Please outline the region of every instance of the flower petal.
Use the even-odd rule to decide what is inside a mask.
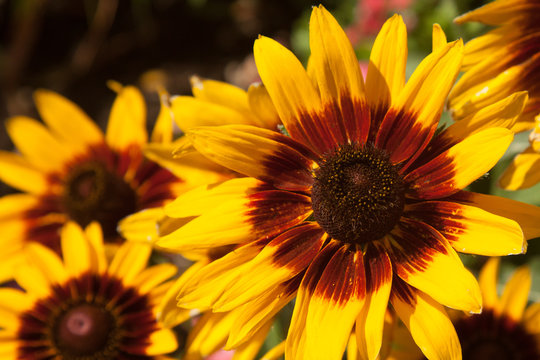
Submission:
[[[513,134],[510,130],[503,128],[488,128],[472,135],[436,157],[424,165],[414,170],[405,176],[405,182],[411,183],[410,188],[412,196],[423,199],[434,199],[448,196],[464,188],[492,168],[502,156],[510,144],[513,138]]]
[[[461,346],[457,335],[452,323],[443,307],[426,294],[418,290],[411,288],[404,284],[400,286],[393,284],[395,288],[392,293],[391,300],[392,304],[398,315],[409,330],[414,340],[428,359],[435,360],[456,360],[461,359]]]
[[[68,222],[63,228],[61,234],[61,242],[63,258],[67,271],[74,276],[79,276],[88,272],[97,272],[97,260],[93,252],[90,244],[86,238],[84,233],[80,226],[72,222]]]
[[[505,171],[499,180],[499,185],[506,190],[519,190],[528,188],[540,182],[540,153],[536,152],[530,147],[522,153],[517,155],[513,160],[509,167]]]
[[[519,323],[521,320],[529,298],[529,294],[531,287],[531,271],[529,267],[525,265],[517,269],[506,284],[502,295],[500,299],[499,311],[513,320]]]
[[[391,234],[391,251],[390,255],[397,275],[410,285],[428,294],[437,301],[448,307],[476,313],[480,312],[482,300],[480,290],[477,282],[473,275],[464,267],[456,253],[451,247],[443,236],[430,226],[420,222],[402,217],[400,224]]]
[[[178,251],[191,251],[232,244],[245,243],[263,237],[269,238],[304,221],[312,212],[310,198],[300,194],[273,190],[255,193],[242,198],[225,202],[210,209],[177,230],[160,238],[156,245]]]
[[[515,221],[521,226],[525,239],[530,239],[540,237],[540,222],[536,219],[540,219],[540,207],[517,201],[501,197],[476,193],[465,191],[461,191],[448,198],[449,201],[457,202],[475,206],[485,210],[491,213],[511,219]]]
[[[255,125],[272,130],[277,130],[278,126],[281,122],[280,118],[269,94],[265,86],[260,83],[256,83],[249,86],[248,91],[248,99],[249,105],[253,113],[257,116],[259,122]]]
[[[25,246],[25,251],[28,263],[36,267],[44,276],[47,280],[47,283],[53,285],[62,284],[69,279],[68,271],[57,254],[51,250],[37,243],[30,243]]]
[[[106,133],[106,140],[108,145],[117,151],[121,151],[133,145],[141,147],[147,142],[146,119],[146,108],[143,97],[139,90],[132,86],[123,87],[116,83],[114,86],[118,94],[112,106]]]
[[[362,143],[366,142],[369,130],[369,111],[366,103],[363,79],[357,57],[347,36],[336,20],[323,6],[313,8],[310,21],[310,31],[311,65],[314,70],[325,113],[324,117],[328,127],[336,143],[342,144],[348,141]]]
[[[218,127],[200,127],[191,130],[187,135],[191,140],[196,149],[204,155],[217,163],[233,170],[269,183],[281,189],[294,190],[306,190],[311,186],[313,179],[311,172],[316,156],[298,143],[285,136],[269,130],[249,126],[231,125]]]
[[[408,51],[407,46],[407,31],[401,15],[394,14],[391,18],[386,21],[379,32],[372,47],[366,80],[366,88],[370,90],[366,94],[370,107],[375,108],[388,109],[392,102],[396,101],[404,86],[405,82],[405,70]],[[382,118],[376,119],[372,126],[377,130]]]
[[[375,145],[388,151],[391,156],[391,162],[399,163],[419,153],[427,144],[433,135],[439,120],[447,96],[458,74],[463,54],[461,40],[448,44],[426,57],[419,65],[386,115],[375,140]]]
[[[44,174],[35,166],[23,157],[17,154],[0,150],[0,180],[12,187],[20,190],[34,194],[45,194],[49,189],[49,184]]]
[[[278,113],[287,131],[294,140],[298,141],[316,151],[322,153],[332,148],[334,143],[331,133],[327,128],[326,123],[322,117],[322,106],[320,98],[301,63],[289,50],[270,38],[260,36],[255,42],[254,49],[255,61],[261,78],[272,99]]]
[[[523,253],[526,249],[526,245],[521,228],[518,223],[510,219],[490,213],[477,207],[445,201],[426,201],[406,206],[405,213],[407,217],[412,217],[430,225],[440,232],[457,251],[488,256],[497,256]]]
[[[327,236],[324,231],[315,223],[305,223],[283,233],[267,244],[257,256],[250,262],[245,271],[250,276],[243,276],[227,287],[218,300],[214,303],[213,310],[219,312],[229,311],[259,296],[282,283],[292,278],[307,268],[322,246]]]
[[[131,285],[138,275],[146,266],[152,250],[152,247],[145,243],[131,242],[126,242],[117,250],[109,266],[108,273],[122,279],[123,284],[127,285]]]
[[[148,339],[148,344],[145,344],[144,349],[144,354],[149,356],[153,356],[157,355],[170,353],[174,351],[178,348],[178,342],[174,332],[170,329],[165,328],[161,328],[161,329],[153,331],[150,335]]]
[[[498,273],[500,262],[500,258],[496,257],[493,257],[488,259],[488,260],[481,270],[478,278],[479,284],[482,294],[484,307],[491,310],[499,308],[499,298],[497,294]]]
[[[75,104],[57,93],[47,90],[41,89],[34,92],[34,98],[37,109],[42,119],[57,136],[64,142],[68,144],[75,150],[79,152],[85,151],[89,146],[104,142],[104,136],[100,128]]]
[[[443,30],[439,24],[435,24],[433,25],[432,36],[432,52],[434,52],[441,48],[447,44],[447,40],[446,35]]]
[[[23,116],[18,116],[6,120],[6,128],[14,144],[24,157],[35,167],[47,172],[59,171],[73,156],[68,146],[54,137],[46,127],[37,121]]]
[[[362,311],[356,320],[356,335],[357,351],[361,354],[360,359],[376,359],[379,354],[383,340],[383,331],[385,314],[387,309],[392,283],[392,265],[385,249],[375,244],[367,248],[364,255],[366,279],[366,300]]]

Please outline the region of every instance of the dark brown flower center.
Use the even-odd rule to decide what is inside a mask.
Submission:
[[[114,328],[114,318],[109,312],[102,308],[94,305],[85,304],[81,304],[70,309],[59,317],[58,322],[55,328],[55,334],[56,346],[60,349],[62,354],[74,357],[93,356],[99,353],[105,353],[111,333]]]
[[[106,168],[104,164],[97,162],[86,162],[75,167],[68,176],[63,197],[63,203],[69,216],[83,227],[96,220],[101,224],[105,237],[110,239],[117,236],[117,224],[121,219],[137,210],[137,197],[135,192],[123,178]]]
[[[455,323],[456,331],[460,340],[464,360],[515,360],[540,359],[537,341],[534,336],[527,331],[521,324],[503,315],[499,316],[495,316],[493,312],[489,310],[484,310],[482,314],[466,317],[461,319]]]
[[[393,229],[400,218],[404,207],[404,185],[397,167],[390,163],[388,156],[384,152],[369,145],[362,147],[350,144],[342,146],[326,157],[315,172],[315,179],[311,196],[315,220],[321,225],[326,232],[334,238],[349,243],[364,244],[381,238]]]

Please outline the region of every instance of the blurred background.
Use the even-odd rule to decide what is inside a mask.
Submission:
[[[481,6],[488,0],[337,0],[316,2],[304,0],[275,1],[263,0],[0,0],[0,149],[13,150],[3,123],[10,116],[25,115],[37,118],[31,92],[38,88],[47,88],[58,92],[78,104],[104,129],[115,94],[105,86],[108,79],[142,88],[148,107],[148,127],[151,128],[159,107],[156,85],[162,85],[172,94],[190,94],[189,77],[193,75],[227,81],[245,89],[258,78],[252,55],[253,42],[259,33],[274,38],[293,50],[302,61],[306,62],[309,52],[308,21],[312,6],[321,3],[335,15],[345,29],[361,60],[367,61],[374,38],[384,21],[395,12],[402,14],[407,25],[409,48],[408,75],[431,50],[432,23],[440,23],[450,41],[462,37],[465,41],[487,30],[480,24],[455,25],[452,21],[458,15]],[[540,187],[514,192],[503,191],[496,186],[497,179],[512,157],[527,146],[527,134],[519,134],[498,167],[471,186],[474,191],[499,195],[540,205]],[[528,255],[510,257],[503,262],[503,280],[512,268],[521,263],[530,263],[535,274],[531,300],[540,301],[540,241],[531,241]],[[475,271],[485,260],[475,257],[464,257],[465,263]],[[0,196],[14,191],[0,183]],[[451,121],[446,113],[442,121]]]

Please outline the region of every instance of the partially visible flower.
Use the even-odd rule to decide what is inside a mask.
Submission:
[[[190,159],[182,160],[167,168],[145,158],[142,151],[148,142],[146,127],[146,112],[143,97],[135,87],[111,83],[118,94],[112,107],[105,135],[80,108],[65,98],[51,91],[39,90],[35,92],[36,105],[45,125],[33,119],[17,115],[6,122],[7,130],[20,154],[0,150],[0,180],[24,192],[0,197],[0,246],[3,250],[0,256],[0,280],[8,278],[13,267],[25,245],[34,241],[60,252],[59,229],[68,221],[73,220],[83,227],[95,220],[102,226],[106,243],[113,245],[123,241],[117,231],[118,223],[122,218],[139,210],[158,208],[188,189],[201,184],[221,180],[228,177],[214,170],[216,166],[207,161],[200,164]],[[150,139],[152,144],[172,144],[172,115],[167,103],[166,94],[162,94],[162,107]],[[159,218],[158,212],[148,211],[147,217]],[[205,168],[203,164],[210,164],[211,168]],[[142,237],[148,236],[143,232]]]
[[[499,255],[525,252],[527,239],[539,233],[538,208],[505,199],[460,190],[489,170],[503,154],[514,136],[507,128],[517,115],[500,116],[523,97],[523,93],[478,113],[469,130],[458,124],[436,134],[445,99],[458,73],[462,57],[462,41],[447,43],[442,33],[435,31],[434,51],[423,60],[406,83],[405,72],[407,49],[405,24],[397,14],[386,22],[375,41],[365,82],[352,46],[336,20],[321,6],[313,9],[310,25],[311,57],[306,70],[291,52],[273,40],[261,36],[255,43],[254,51],[257,68],[288,136],[250,125],[200,126],[187,130],[187,135],[196,149],[215,162],[247,176],[188,191],[165,208],[170,218],[194,217],[191,221],[169,229],[156,244],[178,252],[224,250],[226,254],[188,275],[178,287],[177,306],[236,317],[226,343],[231,348],[242,343],[292,299],[296,299],[285,347],[287,359],[341,359],[353,328],[362,357],[375,359],[381,350],[384,316],[390,302],[429,357],[459,358],[460,344],[443,306],[476,312],[481,310],[481,296],[477,281],[461,262],[456,252]],[[497,126],[485,127],[492,120]]]
[[[490,258],[480,273],[479,281],[482,293],[484,308],[481,314],[472,315],[455,311],[450,314],[460,341],[463,353],[463,360],[496,360],[517,359],[524,360],[540,359],[540,303],[535,303],[527,307],[531,282],[531,276],[529,266],[524,266],[518,269],[508,281],[501,296],[497,294],[499,258]],[[424,359],[420,350],[416,347],[409,334],[398,327],[395,333],[393,350],[387,360],[417,360]]]
[[[504,98],[517,91],[528,91],[529,97],[521,114],[511,129],[518,132],[535,128],[534,118],[540,114],[540,0],[498,0],[458,17],[455,21],[461,24],[472,20],[496,27],[487,33],[469,41],[465,46],[465,55],[463,65],[464,74],[450,93],[448,104],[455,120],[460,120],[476,112],[480,109]],[[529,187],[540,181],[540,161],[537,136],[538,128],[531,134],[531,146],[515,158],[513,163],[500,180],[500,185],[507,190],[516,190]]]
[[[156,308],[170,283],[165,281],[176,273],[176,267],[167,263],[146,268],[152,248],[146,244],[127,242],[121,245],[109,264],[105,253],[101,229],[97,223],[91,223],[84,231],[73,222],[68,222],[61,230],[62,259],[54,252],[38,243],[29,244],[25,249],[26,261],[16,268],[15,279],[25,291],[11,288],[0,288],[0,357],[11,359],[97,359],[169,359],[163,355],[177,350],[177,340],[172,330],[164,326],[156,320]]]

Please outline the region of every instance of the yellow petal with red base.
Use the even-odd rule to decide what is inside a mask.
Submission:
[[[537,220],[540,216],[540,207],[513,200],[496,196],[463,191],[461,191],[448,198],[449,201],[472,205],[478,207],[494,214],[514,220],[521,226],[525,239],[528,240],[533,238],[540,237],[540,224]]]
[[[462,189],[491,169],[502,156],[512,141],[514,135],[510,130],[503,128],[488,128],[472,135],[439,155],[429,162],[406,175],[404,181],[411,184],[409,188],[413,196],[422,199],[434,199],[448,196]]]
[[[458,337],[451,321],[448,317],[443,307],[439,303],[423,292],[410,288],[405,285],[401,285],[398,289],[393,290],[391,300],[392,304],[398,315],[409,330],[414,340],[428,359],[435,360],[461,360],[461,347]]]
[[[460,40],[445,45],[424,59],[407,82],[399,96],[392,105],[382,122],[375,141],[375,145],[389,152],[391,161],[395,163],[403,162],[422,150],[427,144],[433,135],[443,109],[444,102],[458,74],[463,55],[462,50],[462,42]]]
[[[310,198],[304,195],[281,191],[272,190],[254,193],[243,198],[227,201],[212,208],[175,231],[160,238],[157,243],[158,246],[179,251],[185,251],[202,250],[214,247],[248,242],[263,237],[269,238],[300,223],[312,213]]]
[[[320,115],[323,109],[319,95],[299,60],[287,49],[272,39],[261,36],[255,42],[254,49],[255,61],[262,80],[271,97],[284,126],[293,139],[321,153],[332,148],[334,144],[331,133],[328,129],[324,120]]]
[[[76,152],[85,152],[89,146],[98,144],[104,142],[104,136],[102,132],[92,119],[75,104],[57,93],[47,90],[41,89],[34,92],[34,99],[38,112],[43,120],[55,134],[59,138],[70,146]]]
[[[118,151],[122,151],[133,145],[141,147],[147,142],[148,135],[146,129],[146,109],[143,96],[138,89],[132,86],[123,87],[116,83],[114,86],[117,91],[117,96],[112,106],[106,132],[106,140],[108,145],[112,148]]]
[[[526,243],[520,225],[513,220],[490,213],[477,207],[445,201],[426,201],[414,204],[407,205],[405,211],[406,216],[415,218],[432,226],[446,238],[453,248],[460,252],[480,255],[495,256],[523,253],[526,249]]]
[[[453,308],[476,313],[480,312],[482,307],[482,300],[480,290],[477,282],[473,275],[464,267],[460,259],[444,237],[430,226],[418,221],[407,219],[402,217],[401,222],[391,233],[390,250],[390,255],[396,274],[408,284],[430,295],[433,299],[446,306]]]
[[[306,269],[318,253],[327,237],[326,233],[315,223],[305,223],[283,233],[266,245],[244,270],[249,276],[243,276],[227,287],[213,306],[213,311],[221,312],[231,310],[263,294],[269,290],[287,281]]]
[[[336,20],[323,6],[313,8],[310,21],[310,33],[311,65],[314,70],[324,110],[324,118],[329,131],[336,143],[342,144],[349,141],[355,141],[361,143],[366,141],[369,128],[369,111],[367,107],[363,80],[357,57],[347,36]]]
[[[292,141],[287,137],[272,131],[251,126],[230,125],[217,127],[201,127],[190,130],[187,135],[197,150],[210,159],[221,165],[240,173],[269,183],[281,189],[296,190],[306,190],[311,186],[313,179],[311,172],[316,156],[297,143]]]

